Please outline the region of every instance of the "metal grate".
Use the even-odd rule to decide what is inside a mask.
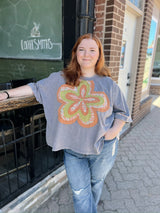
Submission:
[[[44,115],[43,109],[37,110],[30,119],[30,122],[26,124],[24,123],[19,127],[15,127],[13,123],[10,119],[0,119],[0,190],[0,208],[6,204],[20,194],[35,184],[41,179],[45,177],[59,166],[62,165],[63,159],[63,151],[56,152],[52,152],[51,148],[46,144],[45,133],[46,135],[46,121]]]

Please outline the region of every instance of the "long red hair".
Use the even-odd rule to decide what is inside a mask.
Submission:
[[[93,39],[96,43],[99,49],[99,58],[95,66],[95,73],[100,76],[107,76],[111,77],[111,76],[110,72],[108,68],[105,64],[105,62],[103,48],[101,41],[94,35],[90,34],[85,34],[80,37],[79,37],[72,50],[72,54],[70,62],[67,67],[63,70],[65,81],[66,79],[66,84],[68,84],[72,86],[78,86],[80,82],[80,80],[79,80],[82,75],[81,69],[80,66],[77,61],[77,57],[76,55],[77,49],[79,45],[83,39]]]

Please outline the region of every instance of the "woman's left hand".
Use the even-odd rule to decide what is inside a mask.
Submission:
[[[104,136],[105,136],[105,140],[111,140],[118,136],[125,123],[125,121],[119,119],[115,119],[115,120],[112,127],[106,132]]]
[[[112,140],[113,139],[118,135],[117,132],[116,132],[111,128],[105,133],[104,137],[105,135],[105,140]]]

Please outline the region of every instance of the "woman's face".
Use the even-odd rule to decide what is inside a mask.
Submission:
[[[99,49],[97,43],[96,44],[95,40],[91,39],[83,39],[79,45],[78,46],[76,54],[77,56],[77,60],[82,70],[85,69],[85,70],[88,69],[95,69],[95,66],[99,57]]]

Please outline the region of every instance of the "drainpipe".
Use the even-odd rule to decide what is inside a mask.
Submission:
[[[79,0],[78,3],[77,12],[78,16],[77,19],[78,17],[77,26],[78,26],[77,31],[77,37],[86,33],[93,33],[94,22],[95,20],[94,14],[95,0]]]

